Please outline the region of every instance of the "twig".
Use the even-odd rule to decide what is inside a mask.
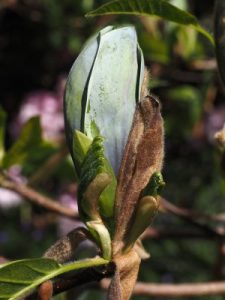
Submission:
[[[102,267],[102,271],[98,271],[97,269],[91,268],[87,270],[82,271],[78,273],[74,276],[70,278],[60,279],[54,283],[54,290],[53,294],[56,295],[62,292],[67,291],[72,288],[83,285],[89,283],[98,282],[104,278],[108,277],[113,275],[114,271],[114,264],[110,263],[105,267]]]
[[[218,243],[217,248],[218,246],[218,255],[214,268],[213,272],[214,274],[214,278],[218,280],[222,280],[223,278],[224,269],[225,261],[225,248],[224,241],[221,239]]]
[[[69,277],[61,278],[55,281],[53,285],[53,295],[56,295],[69,290],[73,288],[79,287],[79,288],[85,285],[92,283],[96,283],[105,278],[113,275],[114,271],[114,265],[110,262],[107,266],[96,269],[97,268],[89,268],[85,270],[77,272],[76,273],[75,275]],[[37,298],[37,292],[25,298],[27,299],[25,300],[36,300]]]
[[[190,63],[190,67],[193,69],[200,71],[210,70],[215,71],[216,71],[217,67],[217,64],[216,59],[206,59],[202,60],[198,59],[200,60],[195,60]]]
[[[175,205],[171,203],[167,200],[166,199],[161,197],[161,204],[166,211],[170,212],[175,215],[176,215],[189,219],[201,218],[209,220],[215,220],[213,216],[211,215],[206,214],[194,211],[186,208],[182,208]]]
[[[165,238],[172,239],[177,239],[175,238],[184,239],[209,239],[216,238],[214,234],[209,234],[205,232],[197,232],[189,229],[175,230],[171,229],[153,228],[149,228],[141,235],[142,240],[149,239],[147,238],[156,239],[167,239]]]
[[[73,219],[78,217],[78,213],[70,208],[65,207],[60,204],[54,200],[48,197],[41,194],[35,190],[28,186],[20,183],[15,182],[11,180],[5,178],[1,178],[0,182],[0,186],[15,192],[22,196],[28,200],[33,203],[41,206],[49,210],[59,214]]]
[[[138,282],[135,287],[133,294],[136,295],[156,297],[167,297],[165,298],[172,297],[195,297],[213,295],[225,295],[225,282],[218,282],[196,283],[174,284],[162,284],[144,283]],[[107,289],[110,281],[104,278],[100,284],[101,288]]]
[[[196,219],[202,218],[211,220],[212,217],[209,215],[204,214],[186,209],[184,208],[180,208],[169,202],[166,199],[162,198],[161,199],[161,204],[164,209],[169,212],[175,215],[180,217],[189,222],[200,229],[211,235],[215,235],[215,236],[219,237],[223,236],[224,233],[217,230],[215,230],[209,226],[205,224],[199,223],[201,222],[196,221]]]
[[[168,284],[146,283],[138,282],[135,286],[133,293],[133,295],[157,297],[196,297],[214,295],[225,295],[225,282],[221,281],[222,282],[216,281],[218,282],[196,283],[174,284]],[[76,273],[73,277],[62,279],[60,279],[54,283],[54,295],[67,291],[78,286],[90,283],[99,282],[102,278],[103,280],[98,284],[92,287],[97,288],[99,287],[105,290],[109,288],[110,279],[105,279],[113,274],[113,265],[109,265],[101,272],[96,270],[92,268],[81,272]],[[34,294],[26,299],[31,300],[36,299]]]

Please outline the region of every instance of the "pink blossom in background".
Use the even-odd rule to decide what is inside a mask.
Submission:
[[[6,210],[10,208],[19,206],[21,204],[22,200],[22,198],[16,193],[6,189],[2,188],[0,188],[0,207],[1,209]]]
[[[22,201],[22,197],[16,193],[12,191],[2,188],[0,188],[0,208],[4,210],[14,207],[18,206],[20,205]],[[26,183],[26,179],[21,174],[21,167],[17,165],[11,167],[8,172],[8,176],[18,183]]]
[[[83,223],[79,221],[75,220],[74,221],[68,218],[64,217],[60,217],[58,225],[58,230],[59,236],[63,236],[67,234],[67,233],[75,228],[82,226],[83,226]],[[66,192],[62,194],[61,194],[59,198],[59,201],[63,206],[71,208],[72,211],[78,212],[77,200],[76,197],[75,193]]]
[[[60,237],[64,236],[74,229],[80,227],[85,227],[83,222],[82,222],[78,220],[73,220],[66,217],[61,217],[59,218],[58,227],[58,236]],[[74,185],[70,185],[68,190],[61,194],[60,198],[59,196],[59,201],[63,206],[68,207],[77,212],[78,212],[78,207],[77,203],[76,192],[75,193],[76,186]],[[89,251],[91,255],[95,256],[97,251],[96,245],[92,244],[94,243],[88,240],[84,240],[75,251],[79,253],[82,253],[83,249],[85,249],[85,251]]]
[[[14,181],[18,183],[23,183],[24,185],[27,181],[27,179],[23,176],[22,175],[22,169],[20,165],[15,165],[13,166],[8,170],[7,175]]]
[[[47,90],[41,90],[32,92],[25,97],[15,121],[12,125],[11,130],[13,136],[17,137],[19,134],[24,124],[32,117],[36,116],[40,116],[41,124],[44,138],[52,140],[57,140],[64,130],[63,104],[63,95],[65,84],[65,77],[60,77],[57,84],[56,88],[56,92],[52,92]]]
[[[211,111],[206,120],[205,125],[205,131],[207,138],[208,136],[209,141],[214,142],[214,137],[215,133],[219,131],[223,128],[225,121],[225,106],[221,106]]]

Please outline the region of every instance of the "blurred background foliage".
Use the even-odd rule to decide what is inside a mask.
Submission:
[[[109,24],[133,24],[137,29],[140,44],[143,50],[146,63],[151,75],[149,84],[152,93],[158,96],[162,103],[162,112],[165,120],[166,132],[165,138],[166,154],[163,174],[167,183],[162,196],[176,205],[204,213],[216,214],[222,216],[225,212],[225,182],[221,168],[221,157],[214,140],[214,134],[221,129],[225,120],[225,100],[219,80],[213,47],[208,41],[191,28],[169,23],[153,17],[109,16],[88,19],[84,17],[85,13],[108,1],[100,0],[20,0],[0,0],[0,105],[7,114],[6,137],[6,148],[10,150],[11,155],[3,160],[3,166],[9,169],[11,176],[20,182],[27,182],[43,193],[52,196],[63,204],[72,208],[76,208],[76,187],[72,165],[65,148],[62,106],[63,89],[68,71],[86,39],[97,30]],[[189,238],[181,237],[175,238],[144,240],[144,244],[151,253],[151,259],[143,262],[139,279],[146,282],[176,283],[185,282],[200,282],[224,278],[225,269],[221,257],[221,243],[214,239]],[[0,254],[3,259],[15,259],[40,256],[59,236],[65,234],[79,223],[55,215],[25,201],[15,194],[0,188]],[[172,0],[173,4],[193,13],[209,31],[213,32],[213,0]],[[199,230],[193,225],[175,216],[161,212],[153,224],[154,228],[175,230]],[[64,294],[56,299],[103,299],[103,293],[91,290],[78,296]],[[208,221],[204,221],[209,226],[223,226],[218,222]],[[224,297],[204,297],[204,299],[220,300]],[[24,139],[22,135],[33,137],[32,141]],[[15,142],[20,134],[23,143]],[[143,297],[134,297],[134,299],[146,299]],[[13,161],[13,152],[16,157]]]

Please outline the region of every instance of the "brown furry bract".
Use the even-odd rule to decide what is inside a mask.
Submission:
[[[115,214],[115,221],[116,227],[114,239],[114,254],[122,250],[126,233],[129,229],[130,223],[142,193],[153,173],[161,171],[164,155],[164,133],[163,120],[160,111],[160,103],[153,96],[146,96],[138,105],[134,116],[133,123],[125,149],[123,158],[119,173],[116,195]]]

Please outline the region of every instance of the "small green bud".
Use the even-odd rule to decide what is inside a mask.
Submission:
[[[126,248],[133,246],[140,236],[151,223],[155,216],[158,210],[159,204],[158,195],[161,191],[165,184],[161,172],[155,172],[151,177],[148,184],[144,190],[142,198],[139,201],[137,208],[135,212],[134,220],[129,231],[125,239]]]
[[[144,196],[144,197],[140,199],[137,210],[136,209],[134,221],[130,230],[125,238],[125,249],[130,249],[135,243],[140,236],[144,231],[151,223],[157,212],[158,211],[159,203],[158,199],[152,196]]]
[[[143,195],[144,196],[150,195],[151,196],[157,197],[158,193],[159,195],[161,191],[165,185],[165,183],[162,176],[161,172],[155,172],[151,177],[148,184],[144,190]]]

